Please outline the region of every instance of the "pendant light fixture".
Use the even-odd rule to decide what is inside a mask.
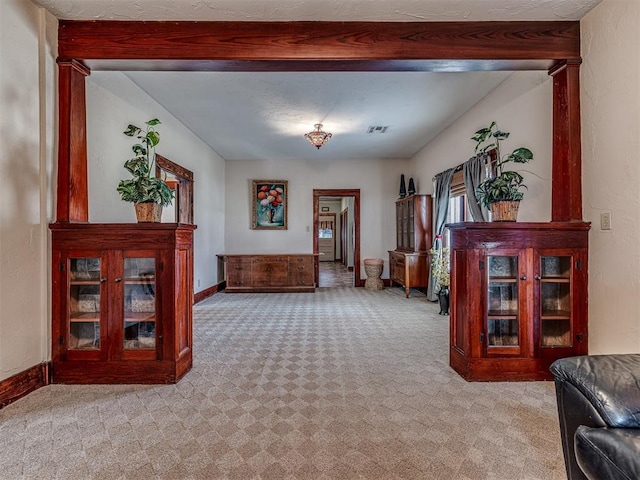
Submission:
[[[317,129],[304,135],[305,138],[314,146],[318,149],[322,146],[332,137],[332,133],[322,131],[323,124],[316,124],[313,126]]]

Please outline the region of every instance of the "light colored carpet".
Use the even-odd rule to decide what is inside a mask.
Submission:
[[[348,479],[452,479],[545,480],[565,478],[552,382],[512,383],[467,383],[448,367],[448,317],[438,316],[438,306],[417,295],[408,299],[388,289],[378,292],[357,288],[321,288],[314,294],[217,294],[194,308],[194,369],[176,386],[77,386],[53,385],[39,390],[0,411],[0,479]]]

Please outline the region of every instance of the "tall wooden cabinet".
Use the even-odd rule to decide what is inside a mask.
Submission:
[[[587,273],[589,224],[580,222],[524,223],[515,222],[499,223],[450,223],[452,259],[451,266],[450,364],[460,375],[469,380],[494,381],[552,379],[548,367],[557,358],[587,354]]]
[[[55,383],[175,383],[192,367],[192,339],[193,267],[192,250],[194,226],[162,223],[138,224],[86,224],[56,223],[51,225],[53,246],[53,287],[52,378]]]
[[[398,284],[404,287],[407,298],[409,297],[410,288],[428,287],[428,262],[429,256],[428,251],[432,245],[432,206],[431,195],[414,195],[396,201],[396,229],[397,249],[389,252],[389,261],[390,279],[392,283]]]

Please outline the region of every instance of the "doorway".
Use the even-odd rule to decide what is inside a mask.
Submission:
[[[360,189],[313,189],[313,252],[316,256],[315,269],[315,278],[317,287],[330,286],[322,284],[320,273],[321,263],[327,274],[323,279],[335,279],[336,286],[362,286],[363,282],[360,279]],[[328,229],[321,229],[321,227],[331,227],[332,237],[330,243],[334,253],[334,262],[320,261],[325,252],[320,237],[328,235]],[[332,203],[338,203],[337,207],[324,206]],[[322,202],[325,211],[320,210]],[[341,215],[339,224],[337,214]]]

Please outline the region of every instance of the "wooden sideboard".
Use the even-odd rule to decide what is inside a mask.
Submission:
[[[217,256],[224,261],[225,269],[226,293],[259,292],[265,293],[276,292],[315,292],[314,265],[316,255],[310,254],[281,254],[277,255],[271,254],[245,254],[233,255],[222,254]]]

